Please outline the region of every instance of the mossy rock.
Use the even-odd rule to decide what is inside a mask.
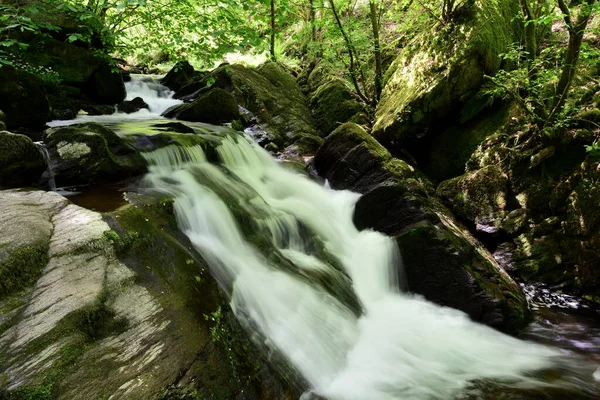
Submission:
[[[498,166],[490,166],[441,183],[438,187],[436,192],[452,209],[460,218],[476,225],[482,220],[493,221],[495,228],[499,228],[501,220],[505,217],[507,210],[508,178]]]
[[[118,181],[128,177],[138,175],[146,171],[145,163],[140,155],[114,132],[100,124],[92,123],[86,123],[48,129],[45,134],[45,142],[49,151],[57,185],[76,185],[103,182]]]
[[[463,19],[447,25],[433,35],[429,29],[418,33],[416,39],[402,51],[386,74],[386,83],[376,113],[376,121],[373,131],[375,137],[387,145],[393,141],[396,146],[403,146],[414,141],[425,132],[430,135],[440,131],[440,127],[459,119],[461,109],[466,102],[477,93],[484,81],[484,75],[493,75],[500,68],[502,60],[500,56],[511,44],[520,40],[518,25],[513,20],[520,10],[518,0],[493,0],[485,3],[472,1],[471,10]]]
[[[167,87],[173,91],[177,91],[183,87],[191,82],[195,75],[195,71],[192,65],[187,61],[178,61],[173,67],[160,82]]]
[[[241,65],[222,65],[204,76],[197,78],[191,83],[176,93],[175,97],[190,100],[216,88],[222,89],[232,94],[239,105],[251,112],[258,122],[259,129],[265,132],[268,140],[262,141],[261,145],[266,146],[269,142],[273,142],[280,148],[299,142],[296,148],[301,152],[314,151],[322,141],[317,133],[314,123],[307,105],[307,101],[297,84],[293,76],[276,63],[268,62],[257,68],[248,68]]]
[[[240,117],[237,100],[230,94],[224,90],[219,88],[215,88],[202,94],[192,102],[175,106],[166,111],[163,115],[168,118],[174,118],[187,121],[203,122],[217,124],[230,122]]]
[[[423,194],[432,192],[431,184],[425,176],[401,159],[393,158],[391,154],[359,125],[350,122],[342,125],[326,138],[325,142],[319,149],[314,159],[314,165],[317,172],[329,181],[332,188],[341,189],[347,189],[361,193],[365,193],[377,186],[385,183],[400,184],[411,192]]]
[[[9,133],[6,131],[0,131],[0,186],[5,188],[9,187],[32,186],[36,185],[46,168],[46,164],[41,152],[28,136]]]
[[[318,129],[326,136],[337,128],[341,124],[350,121],[355,115],[359,114],[363,111],[363,107],[352,94],[344,81],[338,78],[330,78],[327,82],[318,87],[310,96],[310,106]]]
[[[0,70],[0,109],[2,109],[5,115],[5,124],[9,129],[21,127],[37,129],[44,126],[49,119],[50,115],[50,106],[46,94],[43,81],[38,77],[28,72],[4,65]]]

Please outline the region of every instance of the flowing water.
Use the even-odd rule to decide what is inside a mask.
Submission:
[[[145,154],[150,170],[146,181],[154,189],[173,196],[178,225],[209,264],[212,273],[229,297],[235,315],[261,349],[281,355],[304,379],[310,390],[303,395],[305,399],[321,396],[331,400],[384,400],[475,399],[596,398],[599,389],[593,377],[597,364],[558,343],[540,344],[511,337],[471,321],[461,312],[432,304],[419,297],[401,292],[402,280],[401,256],[393,240],[372,230],[358,231],[352,221],[354,207],[359,195],[345,191],[334,191],[282,166],[248,137],[232,131],[215,129],[216,150],[209,152],[201,146],[170,146]],[[542,324],[530,331],[530,338],[551,337],[553,328]],[[140,84],[137,94],[147,90]]]

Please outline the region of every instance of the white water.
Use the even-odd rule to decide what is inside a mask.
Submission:
[[[174,92],[159,82],[160,78],[155,76],[133,74],[130,81],[125,83],[126,93],[126,100],[132,100],[137,97],[141,97],[148,105],[149,109],[142,109],[134,113],[128,114],[116,111],[115,114],[94,116],[83,114],[78,114],[74,120],[57,120],[49,122],[47,125],[52,127],[69,125],[78,123],[95,122],[105,124],[111,124],[117,122],[122,122],[146,120],[162,118],[160,115],[170,107],[182,103],[182,100],[173,99]]]
[[[391,239],[372,231],[357,231],[352,221],[353,208],[359,195],[344,191],[333,191],[280,166],[263,150],[246,138],[226,137],[218,149],[221,166],[210,165],[200,147],[182,148],[168,147],[146,155],[150,168],[148,179],[152,186],[175,197],[175,208],[179,225],[206,259],[214,276],[230,296],[232,308],[241,323],[258,334],[261,344],[280,351],[305,378],[314,392],[333,400],[451,399],[476,380],[494,380],[516,387],[539,387],[546,384],[527,376],[529,372],[552,367],[568,361],[559,350],[519,340],[472,322],[461,312],[432,304],[417,296],[401,293],[398,288],[397,271],[400,260],[397,248]],[[329,254],[337,256],[363,308],[359,317],[343,302],[306,277],[315,272],[332,273],[343,288],[345,278],[331,267],[330,258],[320,257],[310,242],[322,240]],[[271,257],[273,250],[261,250],[243,237],[247,227],[237,222],[231,210],[240,209],[249,214],[257,225],[249,230],[266,235],[285,258],[296,266],[298,274],[287,272]]]

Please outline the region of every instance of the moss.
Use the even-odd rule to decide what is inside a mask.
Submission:
[[[11,294],[28,287],[34,284],[40,276],[48,261],[48,244],[43,245],[23,247],[11,252],[8,258],[0,263],[0,301]]]
[[[22,387],[18,388],[10,393],[10,400],[52,400],[55,398],[52,394],[52,387],[49,385],[45,385],[43,386],[30,386]]]

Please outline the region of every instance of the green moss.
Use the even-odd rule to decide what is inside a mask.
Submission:
[[[44,386],[27,386],[18,388],[10,393],[10,400],[52,400],[55,398],[52,394],[52,385],[46,385]]]
[[[28,287],[34,284],[40,276],[48,261],[48,244],[43,245],[23,247],[11,252],[7,259],[0,263],[0,301],[11,294]]]

